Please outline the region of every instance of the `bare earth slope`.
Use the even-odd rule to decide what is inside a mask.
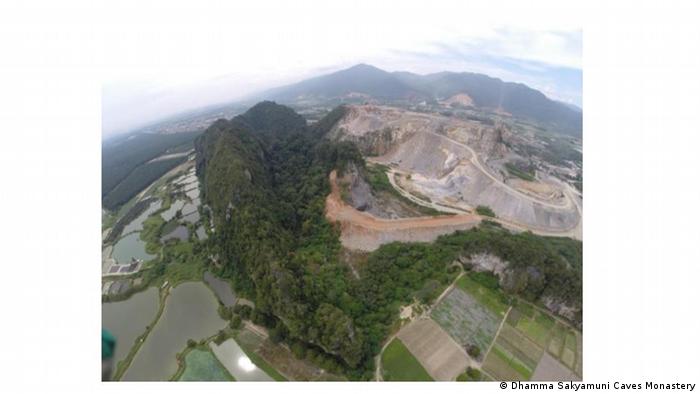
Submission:
[[[435,240],[439,235],[451,233],[457,230],[472,228],[482,220],[479,216],[470,214],[433,217],[427,217],[396,219],[382,219],[365,212],[361,212],[342,201],[335,171],[330,174],[330,181],[332,190],[326,201],[326,217],[332,222],[338,222],[341,227],[341,241],[344,246],[351,249],[370,251],[377,249],[380,245],[394,241],[413,242],[427,242]]]

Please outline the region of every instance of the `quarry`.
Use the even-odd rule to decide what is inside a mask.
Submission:
[[[441,234],[471,227],[483,219],[495,221],[508,228],[520,231],[531,231],[540,235],[563,236],[581,239],[582,195],[571,180],[581,173],[575,173],[578,164],[535,155],[522,156],[521,151],[536,152],[547,144],[547,138],[504,118],[493,123],[434,112],[414,112],[401,108],[373,105],[349,105],[345,115],[330,132],[331,139],[355,142],[367,160],[384,168],[391,184],[402,196],[414,203],[450,216],[418,217],[413,213],[402,216],[400,210],[394,210],[391,215],[382,214],[379,209],[368,209],[362,204],[353,204],[344,211],[334,204],[342,204],[342,199],[329,198],[327,206],[328,216],[341,221],[344,231],[341,237],[346,245],[364,245],[362,249],[371,250],[380,244],[394,240],[409,241],[429,241]],[[369,194],[362,182],[352,181],[348,190],[356,202],[358,194]],[[483,217],[474,212],[478,206],[491,208],[496,217]],[[349,212],[354,208],[364,212],[354,215]]]

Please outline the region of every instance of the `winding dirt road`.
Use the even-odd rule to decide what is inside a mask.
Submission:
[[[499,218],[483,217],[477,214],[467,213],[452,215],[394,219],[388,219],[378,218],[368,213],[359,211],[343,201],[337,183],[337,171],[332,171],[329,177],[331,191],[326,200],[326,217],[333,223],[338,222],[341,227],[341,242],[346,248],[355,250],[372,251],[384,244],[396,241],[405,242],[433,242],[438,236],[472,228],[478,225],[484,218],[499,223],[509,229],[517,231],[531,231],[539,235],[573,237],[580,236],[575,229],[559,232],[554,232],[531,228]],[[435,208],[433,205],[418,199],[413,196],[412,201]],[[392,183],[396,189],[404,195],[411,194]]]
[[[573,202],[568,194],[565,204],[555,204],[537,199],[514,188],[508,185],[501,180],[497,178],[489,171],[484,167],[475,151],[468,145],[455,140],[445,135],[428,130],[424,130],[424,132],[437,136],[456,145],[464,148],[469,151],[471,156],[470,160],[473,165],[492,180],[494,184],[503,189],[508,193],[514,196],[545,206],[559,209],[572,207]]]

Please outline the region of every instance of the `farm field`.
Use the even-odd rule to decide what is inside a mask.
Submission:
[[[456,284],[458,288],[466,292],[482,305],[486,307],[497,316],[501,318],[505,316],[508,309],[507,299],[503,293],[497,290],[485,287],[471,278],[469,273],[459,278]]]
[[[510,311],[502,328],[491,350],[484,361],[483,370],[496,380],[580,380],[581,372],[574,372],[580,363],[580,343],[581,334],[543,312],[526,303],[521,303]]]
[[[395,338],[384,351],[381,358],[384,380],[391,381],[430,381],[434,380],[400,340]]]
[[[442,381],[453,381],[469,364],[469,359],[466,353],[455,340],[436,323],[431,319],[417,319],[399,331],[398,337],[409,351],[435,380]]]
[[[488,308],[469,293],[462,290],[461,286],[451,290],[449,294],[438,304],[432,312],[432,318],[462,346],[475,345],[483,352],[487,350],[495,336],[503,317],[493,311],[506,309],[500,302],[489,302],[494,307]]]
[[[180,381],[230,381],[234,380],[226,370],[209,350],[193,349],[185,356],[185,370],[179,378]]]

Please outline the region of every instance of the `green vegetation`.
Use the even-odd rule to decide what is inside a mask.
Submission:
[[[484,216],[492,217],[496,217],[495,213],[490,207],[482,205],[478,205],[475,210],[477,214]]]
[[[467,351],[467,352],[472,358],[477,359],[480,357],[481,353],[481,349],[476,345],[469,345]]]
[[[522,332],[528,337],[542,347],[545,347],[550,336],[550,332],[554,324],[554,319],[539,311],[533,311],[534,317],[522,317],[517,323],[516,328]]]
[[[384,379],[388,381],[434,381],[428,373],[423,367],[398,338],[395,338],[387,347],[382,354],[381,362]]]
[[[142,165],[132,172],[103,197],[102,203],[105,208],[112,210],[117,208],[128,201],[149,185],[161,177],[173,168],[185,161],[186,157],[178,157],[150,162]]]
[[[502,317],[477,301],[474,297],[456,287],[432,310],[431,317],[462,346],[471,350],[472,357],[476,358],[483,357],[482,349],[487,350],[497,333]]]
[[[480,370],[475,368],[469,367],[467,367],[466,371],[458,376],[456,380],[459,381],[481,381],[482,379],[482,374]]]
[[[116,242],[122,234],[123,229],[131,222],[147,210],[150,205],[153,201],[153,199],[149,198],[134,203],[113,225],[112,230],[104,242],[108,244]],[[112,223],[117,215],[110,215],[108,220]]]
[[[456,284],[459,288],[465,291],[476,299],[478,302],[486,307],[498,316],[504,316],[508,308],[509,301],[503,293],[493,288],[488,288],[473,279],[481,277],[475,273],[470,273],[459,278]]]
[[[504,349],[498,343],[493,346],[490,354],[495,356],[506,362],[509,367],[518,374],[525,380],[529,379],[533,372],[534,371],[524,364],[516,357]]]
[[[477,253],[491,253],[509,262],[515,281],[502,291],[534,301],[545,295],[580,307],[581,242],[540,237],[529,233],[513,234],[497,226],[487,225],[441,237],[432,244],[389,243],[370,254],[358,270],[360,279],[354,278],[347,264],[339,260],[339,230],[326,220],[324,213],[325,199],[329,192],[328,173],[335,168],[342,173],[350,162],[364,167],[362,157],[354,144],[334,142],[321,138],[334,123],[322,120],[313,127],[305,127],[283,107],[267,102],[250,111],[275,112],[276,124],[259,126],[247,116],[217,121],[196,141],[198,174],[202,180],[203,199],[212,209],[212,217],[217,230],[199,253],[193,250],[194,255],[216,255],[224,265],[215,274],[232,281],[238,294],[255,302],[256,308],[252,313],[252,320],[269,328],[275,340],[301,344],[330,372],[347,375],[351,379],[370,379],[374,371],[374,359],[398,315],[399,306],[409,304],[418,296],[427,300],[434,296],[433,289],[449,284],[456,274],[447,268],[457,257]],[[484,286],[465,276],[467,289]]]
[[[185,367],[183,372],[178,377],[176,374],[176,380],[183,381],[236,381],[207,347],[190,349],[184,358]]]
[[[512,175],[519,178],[530,182],[535,181],[534,172],[532,169],[524,170],[517,167],[511,163],[505,163],[505,166],[508,172]]]
[[[191,148],[193,139],[200,133],[151,134],[145,133],[134,133],[117,137],[103,143],[102,150],[102,190],[103,206],[112,210],[124,203],[156,179],[185,158],[172,159],[147,164],[150,160],[167,153],[181,152]]]

